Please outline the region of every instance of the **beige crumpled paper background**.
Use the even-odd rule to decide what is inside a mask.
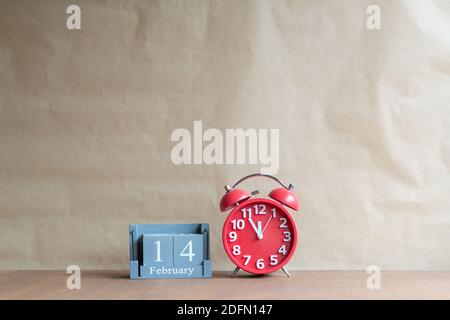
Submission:
[[[128,223],[210,222],[212,233],[212,254],[214,269],[232,269],[220,243],[224,215],[217,209],[224,185],[260,168],[255,165],[172,165],[170,133],[178,127],[192,130],[193,120],[202,120],[205,128],[280,128],[280,169],[277,177],[294,184],[302,203],[301,213],[294,213],[301,233],[298,250],[290,265],[290,269],[363,269],[374,263],[383,269],[450,270],[450,5],[448,1],[130,1],[77,1],[82,11],[82,29],[74,32],[66,29],[66,8],[71,1],[0,1],[0,269],[63,268],[73,263],[85,268],[128,268]],[[367,30],[367,6],[373,3],[381,7],[382,30]],[[261,179],[246,183],[246,188],[267,192],[276,185]]]

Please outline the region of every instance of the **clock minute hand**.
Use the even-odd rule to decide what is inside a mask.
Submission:
[[[263,237],[262,230],[262,223],[263,222],[259,221],[257,223],[257,227],[259,234],[258,233],[258,238],[260,241]]]
[[[262,239],[262,234],[259,229],[260,228],[257,228],[252,219],[251,216],[247,219],[249,220],[252,227],[256,233],[256,234],[258,238],[258,239]]]

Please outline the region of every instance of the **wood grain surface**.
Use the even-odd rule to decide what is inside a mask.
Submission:
[[[394,272],[386,271],[382,272],[381,290],[369,290],[366,285],[367,275],[364,271],[296,271],[291,273],[291,278],[286,278],[281,272],[266,276],[251,276],[243,273],[237,278],[230,278],[231,272],[215,272],[212,279],[188,279],[128,280],[128,270],[119,271],[81,271],[81,290],[70,290],[66,288],[66,280],[69,275],[62,271],[0,271],[0,299],[450,299],[450,272]]]

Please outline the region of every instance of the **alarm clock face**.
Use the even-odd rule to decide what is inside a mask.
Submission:
[[[264,274],[273,272],[281,268],[289,261],[293,254],[297,243],[297,231],[295,223],[292,217],[282,205],[270,199],[255,198],[244,202],[232,210],[226,219],[223,230],[223,243],[227,254],[236,265],[245,271],[256,274]]]

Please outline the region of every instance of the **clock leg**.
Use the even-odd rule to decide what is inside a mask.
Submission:
[[[286,268],[284,267],[281,268],[284,273],[285,273],[287,277],[290,277],[290,275]]]
[[[231,276],[231,277],[235,277],[239,271],[241,269],[238,267],[236,267]]]

